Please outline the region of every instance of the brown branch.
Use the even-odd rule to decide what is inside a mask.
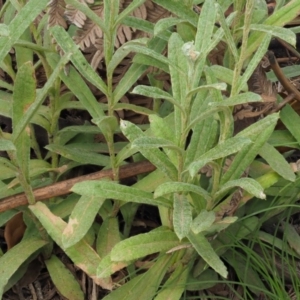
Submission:
[[[295,99],[299,101],[300,101],[300,93],[296,87],[290,83],[290,82],[286,77],[278,64],[273,52],[272,51],[268,51],[268,57],[270,64],[271,67],[275,74],[277,78],[280,82],[284,88],[288,93],[292,93],[295,95]]]
[[[36,201],[45,200],[54,197],[65,195],[71,192],[71,189],[76,183],[88,180],[98,180],[102,178],[113,178],[112,169],[107,169],[109,170],[104,170],[94,173],[67,180],[60,182],[55,183],[51,185],[36,189],[33,192]],[[157,168],[148,161],[143,161],[141,162],[133,163],[120,167],[119,174],[119,178],[122,179],[128,178],[137,175],[153,171]],[[23,192],[19,194],[0,199],[0,212],[15,208],[23,205],[27,205],[28,203],[26,196]]]

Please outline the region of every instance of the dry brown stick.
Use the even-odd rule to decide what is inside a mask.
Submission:
[[[268,51],[268,57],[270,64],[271,67],[275,74],[277,78],[280,82],[284,88],[288,93],[292,93],[295,95],[295,99],[299,101],[300,101],[300,93],[296,87],[291,84],[282,71],[279,65],[278,64],[273,52],[272,51]]]
[[[81,176],[60,182],[55,183],[51,185],[36,189],[34,191],[35,200],[38,201],[45,200],[54,197],[65,195],[71,192],[71,189],[76,183],[88,180],[98,180],[102,178],[113,178],[112,169],[107,169],[109,170],[104,170],[90,174]],[[119,174],[119,178],[123,179],[127,178],[144,173],[153,171],[157,168],[148,161],[143,161],[141,162],[133,163],[120,167]],[[28,203],[27,199],[24,193],[19,194],[0,199],[0,212],[15,208],[23,205],[27,205]]]

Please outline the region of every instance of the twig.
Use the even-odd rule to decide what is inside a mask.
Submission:
[[[45,200],[54,197],[65,195],[71,192],[71,189],[76,183],[88,180],[98,180],[102,178],[113,178],[112,169],[107,169],[109,170],[104,170],[94,173],[67,180],[60,182],[55,183],[51,185],[36,189],[33,192],[36,201]],[[148,161],[143,161],[141,162],[133,163],[120,167],[119,174],[119,179],[123,179],[131,177],[137,175],[153,171],[157,168]],[[0,199],[0,212],[12,209],[23,205],[27,205],[28,203],[25,193],[19,194]]]
[[[300,93],[296,87],[294,87],[286,77],[278,64],[273,52],[272,51],[268,51],[268,57],[270,64],[271,67],[275,74],[277,78],[288,93],[292,93],[295,95],[295,99],[299,101],[300,101]]]

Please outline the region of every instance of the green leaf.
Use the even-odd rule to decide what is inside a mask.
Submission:
[[[183,42],[181,38],[177,33],[173,33],[169,39],[168,48],[168,56],[170,63],[169,67],[170,71],[172,86],[172,92],[174,100],[179,103],[183,102],[186,95],[187,75],[188,74],[187,67],[187,59],[182,50]]]
[[[143,149],[153,149],[162,147],[163,148],[168,148],[176,151],[180,154],[183,154],[183,150],[170,141],[163,138],[151,137],[142,137],[135,139],[132,143],[132,148]]]
[[[284,25],[288,23],[292,20],[297,17],[298,13],[297,13],[300,9],[300,4],[297,0],[293,0],[291,1],[290,1],[284,6],[277,10],[276,13],[270,15],[264,23],[263,25],[267,25],[283,27]],[[247,49],[247,57],[250,57],[256,50],[263,40],[267,33],[255,32],[251,34],[248,40]]]
[[[140,39],[136,39],[132,41],[130,41],[124,44],[116,50],[112,57],[112,58],[107,67],[107,74],[112,74],[115,69],[124,58],[131,52],[131,48],[129,47],[125,48],[127,44],[128,45],[133,45],[131,46],[140,45],[146,45],[149,39],[143,38]]]
[[[191,24],[195,27],[197,26],[198,16],[195,12],[192,11],[189,7],[184,4],[184,2],[180,2],[175,0],[153,0],[153,2],[154,2],[176,15],[187,22]]]
[[[298,65],[294,65],[290,66],[282,67],[281,70],[287,78],[296,77],[300,75],[300,66]],[[277,77],[274,73],[273,71],[269,71],[271,72],[267,72],[267,79],[273,82],[274,82],[278,81]]]
[[[13,210],[8,210],[0,213],[0,225],[1,227],[6,224],[6,222],[10,220],[13,216],[17,214],[18,212],[17,210],[11,209]]]
[[[159,19],[156,23],[154,27],[154,35],[157,35],[162,32],[169,29],[170,28],[182,22],[186,22],[183,20],[178,18],[172,17],[167,18]]]
[[[104,198],[111,198],[128,202],[142,203],[146,204],[155,205],[161,205],[167,207],[171,207],[171,200],[161,197],[154,199],[152,193],[143,191],[136,188],[131,187],[118,184],[114,182],[102,181],[85,181],[76,184],[72,187],[72,191],[82,195],[91,195],[89,196],[100,195]]]
[[[176,177],[177,179],[177,170],[175,166],[163,152],[158,149],[151,149],[147,150],[145,149],[141,149],[140,151],[145,158],[146,158],[152,163],[161,171],[171,179],[175,180]],[[127,121],[125,121],[121,120],[121,122],[120,127],[123,133],[128,139],[131,143],[132,142],[136,139],[141,137],[145,137],[145,136],[141,129],[135,125]]]
[[[109,276],[110,276],[116,272],[126,267],[132,263],[132,261],[118,262],[120,261],[116,262],[111,260],[111,255],[109,252],[109,254],[105,256],[102,258],[100,263],[97,268],[97,277],[100,278],[106,278]]]
[[[197,174],[200,169],[209,162],[220,158],[226,157],[241,150],[244,147],[252,142],[249,138],[245,138],[233,137],[219,144],[201,156],[198,160],[194,162],[189,165],[188,169],[190,173],[193,177]]]
[[[200,233],[198,234],[194,234],[191,230],[189,234],[188,233],[188,238],[198,253],[204,260],[207,264],[223,277],[227,279],[228,273],[226,267],[214,250],[210,243],[208,241],[206,237]]]
[[[200,16],[198,20],[197,28],[197,32],[195,40],[195,47],[197,51],[206,56],[207,50],[208,50],[210,45],[213,32],[215,25],[216,14],[217,14],[215,2],[214,0],[209,0],[211,1],[205,1],[202,7]]]
[[[234,187],[240,187],[256,197],[261,199],[265,199],[266,195],[264,194],[262,186],[255,180],[251,178],[239,178],[241,179],[233,180],[229,181],[223,185],[215,195],[216,198],[220,195],[230,190]]]
[[[92,92],[83,79],[73,66],[70,66],[69,70],[69,74],[67,76],[60,68],[60,73],[59,75],[62,80],[72,92],[78,99],[89,113],[90,113],[93,118],[98,118],[96,117],[104,116],[104,113]],[[47,60],[51,67],[56,70],[55,68],[58,64],[59,60],[59,55],[51,53],[46,55]],[[50,81],[48,80],[46,84]]]
[[[135,55],[132,61],[135,63],[142,65],[149,66],[153,66],[151,67],[157,68],[163,71],[168,74],[169,74],[169,65],[160,61],[159,61],[154,58],[150,56],[145,55],[145,54],[140,53],[136,55]]]
[[[83,13],[90,19],[98,26],[102,29],[104,33],[108,34],[108,29],[101,18],[88,6],[84,3],[79,2],[76,0],[65,0],[65,3],[68,4],[77,9]]]
[[[213,65],[209,67],[212,71],[215,77],[221,81],[222,82],[224,82],[230,85],[232,85],[233,77],[233,70],[226,68],[223,66],[217,65]],[[241,88],[242,91],[247,91],[248,89],[248,87],[246,83]],[[240,76],[239,78],[241,78]]]
[[[114,104],[116,104],[122,97],[137,81],[140,76],[145,72],[148,67],[148,66],[136,63],[135,63],[130,66],[130,67],[119,82],[116,88],[113,93]],[[161,39],[157,37],[151,39],[148,44],[148,48],[160,53],[162,52],[166,45],[166,41]]]
[[[235,62],[239,61],[238,60],[238,53],[233,36],[230,29],[229,24],[227,24],[224,14],[220,5],[217,3],[216,5],[217,9],[217,13],[218,13],[217,17],[219,20],[221,27],[224,31],[224,34],[227,41],[228,46],[234,58]]]
[[[35,71],[33,67],[32,62],[28,62],[19,67],[15,81],[13,96],[12,118],[13,126],[14,131],[18,125],[20,120],[27,111],[29,106],[35,101],[36,93],[36,86]]]
[[[196,234],[207,230],[211,227],[215,220],[215,213],[212,211],[210,211],[202,210],[198,215],[193,221],[191,226],[191,230]]]
[[[255,53],[251,59],[245,71],[240,79],[239,78],[238,85],[238,91],[241,91],[242,89],[246,84],[256,68],[268,49],[271,40],[271,36],[270,35],[266,35],[263,39],[261,43],[255,52]]]
[[[183,195],[180,195],[175,193],[174,196],[174,201],[173,220],[174,230],[179,239],[181,240],[185,237],[186,237],[190,230],[190,228],[192,221],[192,210],[187,197]]]
[[[54,215],[45,204],[41,202],[38,202],[34,205],[30,205],[29,208],[39,220],[47,232],[51,237],[65,252],[75,264],[92,278],[95,282],[104,288],[108,289],[112,289],[112,285],[111,282],[96,277],[96,269],[101,260],[100,258],[91,246],[83,239],[73,246],[65,250],[62,241],[62,236],[63,232],[67,225],[62,219]]]
[[[123,19],[131,13],[137,8],[142,5],[147,0],[133,0],[117,17],[116,21],[115,22],[116,25],[121,23]]]
[[[137,235],[126,239],[127,240],[122,241],[115,245],[111,252],[111,257],[112,261],[126,261],[140,258],[145,256],[151,254],[159,252],[165,252],[179,245],[180,243],[175,233],[167,229],[160,228],[162,230],[157,230],[147,233]]]
[[[233,106],[247,103],[252,102],[262,102],[262,100],[261,96],[255,93],[249,92],[247,92],[225,99],[221,102],[211,102],[207,104],[210,106],[214,106],[212,107],[219,106]]]
[[[79,50],[77,46],[66,31],[62,27],[58,26],[53,26],[50,30],[56,40],[65,53],[73,53],[70,59],[74,65],[83,76],[85,78],[89,81],[103,93],[106,95],[107,93],[107,86],[101,78],[93,69],[89,63],[88,63],[83,55]]]
[[[226,84],[222,82],[223,83],[216,83],[205,85],[203,85],[201,86],[191,90],[187,95],[187,97],[199,92],[200,91],[204,89],[209,89],[224,90],[222,91],[226,90],[227,86]]]
[[[280,152],[276,150],[273,146],[267,143],[265,143],[260,150],[259,153],[260,156],[267,161],[267,162],[275,172],[276,172],[281,176],[286,179],[290,181],[295,181],[296,177],[289,164]]]
[[[51,144],[45,147],[45,148],[51,151],[59,154],[64,157],[77,162],[84,164],[89,164],[103,166],[109,166],[110,164],[110,158],[107,156],[101,154],[89,152],[82,152],[82,150],[78,149],[75,148],[71,146],[72,144],[68,147],[69,146],[63,146],[56,144]]]
[[[170,94],[164,91],[159,88],[155,87],[140,85],[138,86],[137,86],[133,89],[132,93],[142,95],[147,97],[154,98],[164,99],[175,105],[182,111],[184,111],[184,110],[180,104],[176,101],[173,98]]]
[[[300,119],[299,115],[295,112],[291,106],[287,104],[281,111],[280,113],[280,117],[282,121],[287,128],[295,138],[297,141],[300,146],[300,129],[299,125],[300,123]]]
[[[187,148],[186,153],[184,168],[186,168],[191,162],[195,161],[202,155],[210,149],[211,149],[214,144],[217,140],[218,134],[218,122],[211,117],[199,122],[192,128],[192,136],[189,144]]]
[[[288,242],[290,246],[290,247],[296,251],[299,256],[300,254],[300,238],[298,233],[294,227],[294,226],[286,222],[283,222],[284,233],[285,237]]]
[[[96,119],[92,119],[93,123],[94,123],[98,126],[105,137],[107,142],[109,143],[113,143],[113,134],[116,130],[118,127],[118,122],[115,116],[104,116]]]
[[[65,54],[60,60],[57,60],[55,64],[52,65],[53,69],[51,76],[49,78],[42,89],[37,92],[35,101],[31,104],[29,108],[27,107],[26,113],[20,119],[16,128],[14,128],[13,135],[13,139],[17,139],[20,133],[24,130],[26,126],[30,121],[32,118],[33,120],[37,117],[36,114],[39,108],[41,109],[44,106],[41,106],[50,89],[53,85],[59,75],[59,71],[60,72],[62,67],[69,61],[70,53]]]
[[[9,140],[6,140],[1,138],[0,141],[0,151],[15,151],[16,149],[15,145]]]
[[[122,110],[130,110],[139,114],[146,115],[151,115],[156,113],[152,110],[145,107],[140,106],[128,103],[118,103],[114,105],[114,109],[115,111]]]
[[[22,241],[7,252],[2,256],[0,258],[0,298],[3,294],[3,291],[8,281],[12,276],[28,258],[38,250],[47,244],[47,242],[43,240],[35,238],[29,238],[31,239],[26,239]]]
[[[248,263],[249,257],[244,257],[244,255],[240,253],[237,253],[232,250],[229,250],[223,255],[227,262],[234,268],[237,275],[244,282],[249,286],[249,290],[257,295],[258,295],[262,292],[261,291],[266,289],[265,285],[264,285],[260,275],[257,271],[252,268]]]
[[[166,182],[164,183],[163,183],[157,187],[154,193],[154,198],[162,196],[167,194],[181,192],[191,192],[199,195],[206,199],[207,201],[211,200],[211,197],[209,193],[205,190],[199,186],[192,184],[180,182]]]
[[[137,45],[127,44],[122,48],[126,51],[138,53],[146,55],[151,57],[159,62],[163,64],[169,65],[170,63],[168,59],[163,55],[148,47],[143,46],[136,44]]]
[[[273,131],[278,119],[278,114],[272,114],[263,119],[256,122],[245,129],[236,135],[236,137],[244,137],[252,139],[253,144],[247,146],[238,153],[235,157],[227,171],[222,177],[221,182],[223,184],[228,181],[240,178],[243,173],[252,162],[254,160],[262,146],[264,145]]]
[[[117,243],[121,241],[121,238],[119,230],[119,225],[118,218],[114,217],[112,217],[104,220],[98,232],[96,245],[97,253],[101,256],[99,257],[103,257],[109,254],[112,249]]]
[[[272,25],[258,24],[251,24],[250,27],[251,30],[260,31],[265,32],[271,35],[279,38],[296,47],[296,36],[294,32],[290,30],[290,29]]]
[[[189,272],[189,268],[186,264],[185,267],[182,263],[178,263],[174,271],[164,284],[158,294],[154,299],[155,300],[179,300],[187,287],[187,281]]]
[[[182,39],[178,33],[173,33],[170,38],[168,44],[168,55],[170,62],[171,62],[169,66],[172,85],[172,92],[174,100],[183,106],[186,101],[187,86],[188,78],[188,58],[184,54],[182,48],[184,44]],[[182,134],[182,111],[176,106],[174,106],[174,132],[176,144],[179,144],[180,138]]]
[[[68,248],[72,246],[81,240],[85,236],[92,225],[97,214],[105,199],[99,196],[88,196],[84,195],[86,196],[82,196],[76,204],[69,218],[68,223],[66,227],[63,232],[62,241],[64,248]]]
[[[130,280],[126,283],[103,298],[103,300],[126,300],[130,299],[139,300],[152,300],[157,293],[157,291],[160,287],[162,281],[165,277],[166,272],[168,271],[172,263],[171,255],[161,255],[157,260],[149,269],[148,271],[142,274],[137,276]]]
[[[18,13],[10,23],[8,26],[8,29],[11,34],[8,36],[4,36],[0,37],[0,62],[2,62],[15,43],[17,42],[23,33],[41,12],[45,9],[48,4],[48,0],[29,0],[26,4]]]
[[[60,294],[68,299],[77,300],[84,300],[84,295],[81,289],[79,284],[73,275],[58,258],[54,255],[52,255],[49,260],[45,260],[45,263],[50,276],[55,286],[58,290]]]

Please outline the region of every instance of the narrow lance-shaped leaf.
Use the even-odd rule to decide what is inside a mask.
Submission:
[[[112,198],[128,202],[132,202],[148,204],[153,205],[162,205],[167,207],[171,207],[171,200],[161,197],[154,199],[152,193],[146,192],[133,187],[126,186],[118,184],[114,182],[100,181],[87,181],[75,184],[72,188],[72,191],[82,195],[88,195],[93,196],[97,195],[104,198]]]
[[[80,75],[73,66],[70,66],[69,73],[67,76],[61,69],[59,75],[62,80],[78,99],[82,104],[86,110],[90,113],[93,118],[98,118],[96,117],[104,116],[104,113],[92,92]],[[51,53],[46,55],[47,61],[54,70],[59,63],[59,55]]]
[[[187,197],[186,196],[175,193],[174,196],[174,201],[173,220],[174,230],[179,239],[182,240],[189,233],[192,221],[192,210]]]
[[[147,0],[134,0],[120,13],[119,14],[116,19],[115,23],[116,25],[120,24],[125,17],[129,15],[137,8],[142,5]]]
[[[233,180],[229,181],[223,185],[215,195],[216,199],[220,194],[222,194],[226,191],[228,191],[234,187],[240,187],[249,193],[257,197],[258,198],[265,199],[266,195],[264,194],[262,186],[255,180],[251,178],[239,178],[241,179]]]
[[[96,269],[101,260],[100,258],[91,246],[83,239],[73,246],[65,250],[62,243],[62,237],[63,231],[67,225],[62,219],[54,215],[44,203],[38,202],[34,205],[29,206],[30,211],[31,210],[41,223],[53,240],[61,247],[74,263],[90,276],[95,282],[107,290],[112,288],[111,282],[108,280],[100,279],[96,277]]]
[[[191,163],[188,169],[191,175],[191,176],[195,176],[200,169],[206,164],[211,161],[221,158],[225,157],[239,151],[240,150],[247,145],[248,145],[253,142],[250,139],[246,138],[233,137],[223,142],[207,152],[203,155],[195,162]]]
[[[130,67],[119,82],[113,93],[114,104],[116,104],[129,89],[136,83],[138,79],[145,71],[148,67],[148,66],[141,64],[133,63]],[[166,41],[157,37],[153,37],[148,43],[148,48],[160,53],[165,49],[166,45]]]
[[[195,39],[195,45],[197,50],[201,53],[207,53],[207,50],[210,44],[213,31],[215,25],[216,11],[215,1],[213,0],[209,0],[211,1],[205,1],[202,7],[200,16],[198,21],[196,38]]]
[[[154,2],[176,15],[187,22],[191,24],[195,27],[197,26],[198,16],[195,12],[194,12],[187,6],[186,6],[184,2],[180,2],[175,0],[153,0],[153,2]]]
[[[287,104],[282,110],[281,109],[280,116],[282,121],[286,127],[295,138],[297,141],[300,146],[300,127],[297,125],[300,124],[300,118],[299,116],[290,105]]]
[[[102,92],[107,95],[107,86],[101,78],[93,69],[89,63],[87,62],[85,58],[69,35],[62,27],[58,26],[53,26],[50,30],[56,40],[65,53],[69,53],[69,52],[73,53],[71,60],[74,65],[83,76],[94,85]]]
[[[169,268],[172,262],[172,256],[168,255],[161,255],[157,260],[146,272],[135,277],[130,280],[125,284],[120,287],[107,295],[103,300],[116,300],[114,299],[123,300],[133,299],[138,300],[152,300],[156,295],[158,290],[161,286],[161,282],[165,277],[165,275]]]
[[[32,118],[34,118],[36,115],[37,110],[41,107],[41,105],[45,98],[49,90],[53,85],[56,79],[57,79],[62,68],[68,62],[71,55],[72,54],[68,53],[63,56],[63,57],[56,61],[56,63],[52,65],[53,69],[52,73],[50,77],[47,81],[42,89],[37,92],[35,101],[27,109],[25,114],[21,117],[18,123],[18,126],[14,129],[13,134],[13,139],[17,139],[19,135],[25,128]]]
[[[65,248],[69,248],[81,240],[86,234],[92,225],[95,218],[97,214],[105,199],[98,196],[87,196],[85,195],[80,198],[72,212],[69,218],[68,223],[63,232],[62,238],[62,242]]]
[[[230,30],[230,28],[225,19],[224,13],[222,10],[221,6],[217,3],[216,4],[218,14],[218,18],[222,29],[224,30],[224,34],[231,52],[234,58],[235,62],[239,61],[238,60],[238,53],[237,48],[235,44],[233,36]]]
[[[8,281],[12,276],[29,257],[39,249],[47,243],[43,240],[34,238],[30,238],[22,241],[11,249],[2,256],[0,258],[0,298],[3,294],[3,290]]]
[[[251,139],[253,143],[247,146],[238,153],[235,157],[233,161],[227,171],[222,177],[221,182],[223,184],[230,180],[239,179],[243,173],[249,165],[250,165],[257,155],[262,146],[263,146],[273,131],[278,119],[278,114],[272,114],[261,120],[251,125],[242,131],[238,133],[235,137],[246,137]]]
[[[146,44],[148,41],[148,39],[144,38],[140,39],[138,39],[131,41],[129,41],[116,50],[117,51],[113,54],[112,58],[107,67],[107,72],[108,74],[112,74],[115,69],[122,60],[131,52],[131,48],[125,48],[128,44],[137,45],[146,45]]]
[[[162,196],[168,194],[172,193],[185,192],[192,192],[199,195],[203,197],[207,200],[210,200],[211,198],[210,194],[204,189],[199,186],[192,184],[180,182],[165,182],[167,183],[163,183],[157,187],[154,193],[154,198]]]
[[[262,102],[262,100],[261,96],[255,93],[249,92],[247,92],[225,99],[221,102],[211,102],[207,105],[212,106],[233,106],[247,103],[252,102]]]
[[[191,242],[195,249],[198,253],[211,268],[212,268],[218,273],[225,278],[227,278],[228,274],[226,267],[214,250],[213,248],[207,239],[202,233],[196,234],[191,231],[190,232],[188,236],[189,241]]]
[[[197,234],[200,232],[207,230],[211,227],[215,220],[215,213],[212,211],[210,211],[202,210],[198,215],[193,221],[191,226],[191,230],[196,234]]]
[[[180,244],[180,243],[175,233],[170,230],[161,228],[161,230],[156,229],[156,230],[151,232],[134,236],[122,241],[115,245],[111,252],[111,259],[114,261],[126,261],[143,257],[150,254],[159,252],[163,253]]]
[[[132,148],[143,149],[163,148],[165,147],[176,151],[180,154],[182,155],[183,154],[183,150],[170,141],[162,138],[150,137],[142,137],[137,139],[132,142]]]
[[[211,89],[222,90],[226,90],[227,86],[226,83],[212,83],[214,84],[203,85],[192,90],[187,94],[187,97],[191,96],[196,93],[204,89]]]
[[[294,46],[295,48],[296,44],[296,37],[295,33],[291,30],[290,29],[272,25],[258,24],[251,24],[250,29],[253,30],[265,32],[271,35],[279,38]]]
[[[275,149],[274,147],[267,143],[265,143],[262,147],[259,152],[259,155],[264,159],[265,159],[272,169],[284,178],[291,181],[295,181],[296,177],[289,164],[280,152]]]
[[[144,149],[139,150],[142,154],[144,156],[152,163],[161,171],[165,174],[171,179],[175,180],[176,177],[177,179],[177,170],[175,166],[168,158],[163,152],[158,149],[150,149],[148,150]],[[124,135],[128,138],[130,142],[132,142],[136,139],[141,137],[145,137],[145,135],[140,128],[139,128],[135,125],[127,121],[121,121],[121,123],[120,127]]]
[[[182,22],[186,22],[183,20],[178,18],[172,17],[168,17],[170,18],[164,18],[157,21],[154,27],[154,35],[158,35],[159,33],[164,31]]]
[[[271,40],[271,36],[269,35],[267,35],[262,41],[249,63],[243,75],[242,76],[239,80],[238,85],[238,91],[242,90],[243,87],[247,82],[257,66],[265,54],[267,50]]]
[[[8,26],[8,30],[11,34],[8,36],[4,36],[0,37],[0,61],[1,63],[7,54],[18,40],[23,33],[40,13],[45,9],[49,1],[47,0],[29,0],[26,4],[18,13],[10,23]]]
[[[147,86],[139,85],[133,89],[132,93],[142,95],[148,97],[155,98],[159,98],[164,99],[168,101],[179,108],[183,113],[184,111],[183,107],[178,103],[180,102],[175,101],[173,97],[168,93],[160,89],[161,88]]]
[[[50,276],[56,288],[58,289],[59,293],[68,299],[79,300],[84,300],[84,295],[81,289],[79,284],[73,275],[58,258],[56,255],[52,255],[50,259],[44,261],[48,270]]]

